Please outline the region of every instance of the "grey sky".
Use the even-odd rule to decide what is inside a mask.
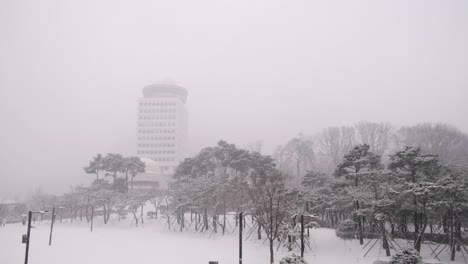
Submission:
[[[359,120],[388,121],[396,125],[407,125],[425,121],[443,121],[468,131],[468,1],[320,1],[272,0],[258,1],[224,0],[118,1],[43,1],[0,0],[0,110],[1,130],[0,142],[1,178],[0,191],[12,196],[41,186],[43,190],[56,192],[93,178],[82,173],[82,168],[95,153],[119,152],[127,155],[134,154],[136,121],[136,103],[144,85],[170,78],[189,90],[190,135],[192,153],[222,138],[240,145],[262,139],[267,153],[299,132],[312,134],[324,127],[351,124]]]

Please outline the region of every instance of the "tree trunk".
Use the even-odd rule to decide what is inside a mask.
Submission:
[[[104,220],[104,224],[107,224],[107,216],[106,218],[107,214],[107,209],[105,204],[103,208],[104,212],[103,219]]]
[[[419,226],[420,225],[419,220],[419,216],[417,212],[414,212],[413,215],[414,226],[415,240],[415,242],[418,236],[419,230],[420,229]]]
[[[270,238],[269,240],[270,256],[270,264],[273,264],[274,262],[274,258],[273,243],[273,238]]]
[[[226,210],[224,210],[223,221],[223,236],[225,234],[226,228]]]
[[[381,226],[381,230],[383,242],[383,247],[386,251],[386,255],[387,257],[391,256],[388,240],[385,228],[385,223],[386,222],[382,221]]]
[[[213,215],[213,223],[214,233],[217,233],[217,215]]]
[[[258,234],[258,240],[261,240],[262,239],[261,232],[261,225],[258,221],[257,223],[258,225],[257,236]]]
[[[204,212],[204,229],[207,230],[208,230],[208,221],[207,210],[205,207]]]
[[[141,214],[140,219],[141,217],[141,223],[144,224],[144,216],[143,203],[141,206]]]
[[[113,207],[108,205],[107,208],[107,212],[104,216],[106,219],[107,224],[109,221],[112,208]]]
[[[138,220],[137,213],[137,209],[133,209],[131,210],[134,216],[134,220],[135,220],[136,227],[138,227]]]
[[[159,204],[156,202],[153,203],[153,204],[155,208],[155,219],[159,218],[158,217],[158,210]]]
[[[181,230],[180,230],[182,233],[184,226],[185,228],[185,221],[184,212],[182,212],[181,215]]]
[[[458,241],[456,250],[460,252],[461,250],[461,245],[459,244],[463,243],[460,241],[462,240],[461,233],[461,222],[458,216],[458,214],[455,219],[455,233],[457,241]]]
[[[363,227],[362,218],[359,214],[358,216],[358,233],[360,244],[361,245],[365,244],[364,243],[363,238]],[[359,210],[360,208],[359,202],[360,201],[356,200],[356,209]]]
[[[455,220],[453,208],[451,206],[451,210],[450,233],[450,245],[451,255],[450,260],[453,261],[455,260],[456,249],[455,230],[454,228],[455,224]]]
[[[167,215],[167,219],[168,229],[171,230],[170,216],[169,212]]]
[[[424,222],[423,226],[420,231],[420,232],[417,233],[417,238],[415,244],[415,248],[419,253],[421,249],[421,245],[424,233],[427,226],[427,217],[424,217]]]

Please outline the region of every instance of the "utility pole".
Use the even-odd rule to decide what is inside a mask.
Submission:
[[[51,221],[50,235],[49,238],[49,246],[51,245],[52,239],[52,235],[53,229],[55,218],[55,207],[53,207]]]
[[[309,202],[306,202],[306,210],[308,217],[309,220],[307,221],[310,222],[309,206]],[[307,229],[307,236],[310,237],[309,226],[308,224]]]
[[[301,214],[301,258],[305,257],[304,256],[304,216],[305,215]]]
[[[91,217],[91,225],[90,230],[92,233],[93,229],[93,225],[94,211],[94,206],[92,206]]]
[[[24,243],[26,244],[25,255],[25,264],[28,264],[29,250],[30,241],[31,229],[31,222],[33,213],[40,213],[41,215],[45,213],[51,213],[48,211],[29,211],[28,216],[28,221],[27,234],[22,236],[22,243]]]
[[[26,243],[25,260],[24,264],[28,264],[29,245],[30,241],[30,233],[31,225],[32,211],[29,211],[28,216],[28,223],[26,239]]]
[[[239,217],[239,264],[242,264],[242,241],[243,223],[243,214],[244,213],[240,212]]]

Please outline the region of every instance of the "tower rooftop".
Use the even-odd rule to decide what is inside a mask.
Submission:
[[[186,89],[180,86],[173,84],[150,84],[152,85],[145,86],[143,89],[143,94],[145,98],[169,97],[177,97],[181,99],[185,104],[187,102],[186,101],[188,93]]]

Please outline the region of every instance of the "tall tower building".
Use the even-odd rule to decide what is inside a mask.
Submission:
[[[144,160],[153,160],[152,165],[156,164],[156,170],[158,174],[167,175],[173,174],[175,167],[184,159],[186,154],[188,125],[186,103],[188,93],[186,89],[177,85],[167,84],[152,84],[143,88],[143,98],[139,98],[138,114],[137,137],[137,155]]]

